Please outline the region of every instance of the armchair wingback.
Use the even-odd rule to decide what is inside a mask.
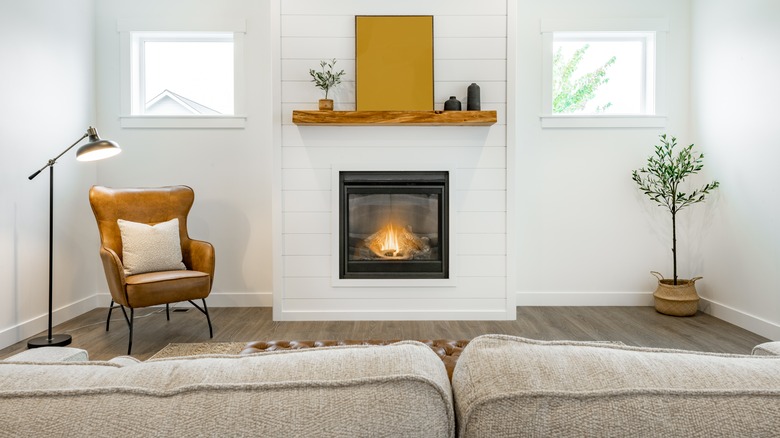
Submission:
[[[208,242],[190,239],[187,229],[187,218],[194,201],[194,191],[188,186],[178,186],[151,188],[126,188],[118,189],[99,186],[90,188],[89,199],[97,222],[101,243],[100,254],[109,290],[112,298],[106,330],[109,329],[110,316],[115,303],[120,306],[130,327],[129,355],[132,347],[132,332],[133,312],[135,308],[166,304],[183,301],[189,301],[205,314],[209,323],[210,334],[213,334],[205,300],[212,288],[215,263],[214,247]],[[126,275],[123,264],[123,252],[121,232],[118,223],[118,219],[151,225],[169,221],[178,218],[182,261],[187,270],[160,271]],[[203,309],[191,300],[203,300]],[[126,306],[131,310],[129,319],[125,311]]]

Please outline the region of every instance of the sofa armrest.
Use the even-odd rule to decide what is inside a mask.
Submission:
[[[87,351],[82,349],[67,347],[40,347],[26,350],[22,352],[5,359],[5,361],[14,362],[80,362],[89,360]]]
[[[780,356],[780,341],[773,341],[760,344],[754,347],[752,351],[752,355],[763,356]]]

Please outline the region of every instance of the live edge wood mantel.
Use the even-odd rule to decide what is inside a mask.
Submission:
[[[487,126],[497,123],[497,114],[496,110],[480,111],[351,111],[312,111],[294,110],[292,116],[293,123],[299,125],[330,125],[334,126],[347,125],[375,125],[398,126],[402,125],[447,126],[459,125],[464,126]]]

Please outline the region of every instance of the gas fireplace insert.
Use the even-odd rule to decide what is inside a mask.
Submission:
[[[340,194],[339,207],[339,279],[445,279],[449,277],[448,263],[449,259],[449,174],[445,171],[342,171],[339,175]]]

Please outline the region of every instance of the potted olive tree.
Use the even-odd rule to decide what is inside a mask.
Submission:
[[[325,93],[325,98],[319,100],[319,110],[333,110],[334,106],[332,99],[328,99],[328,93],[330,89],[341,83],[341,77],[345,74],[344,69],[334,73],[333,70],[336,63],[336,59],[332,59],[330,62],[324,61],[320,61],[321,71],[316,71],[310,68],[309,72],[316,87],[322,89]]]
[[[673,152],[677,144],[674,136],[669,140],[665,134],[660,136],[661,145],[655,145],[655,153],[648,158],[646,167],[632,171],[632,178],[643,192],[655,203],[669,211],[672,223],[673,278],[665,280],[660,273],[654,271],[650,272],[659,279],[658,287],[654,294],[656,310],[662,313],[677,316],[689,316],[696,313],[699,299],[695,289],[695,282],[702,277],[688,279],[678,279],[677,270],[677,243],[676,222],[677,214],[686,207],[704,201],[706,196],[720,185],[718,181],[713,181],[688,193],[682,191],[680,185],[687,176],[698,173],[703,167],[704,154],[692,152],[693,144],[683,148],[677,153]]]

